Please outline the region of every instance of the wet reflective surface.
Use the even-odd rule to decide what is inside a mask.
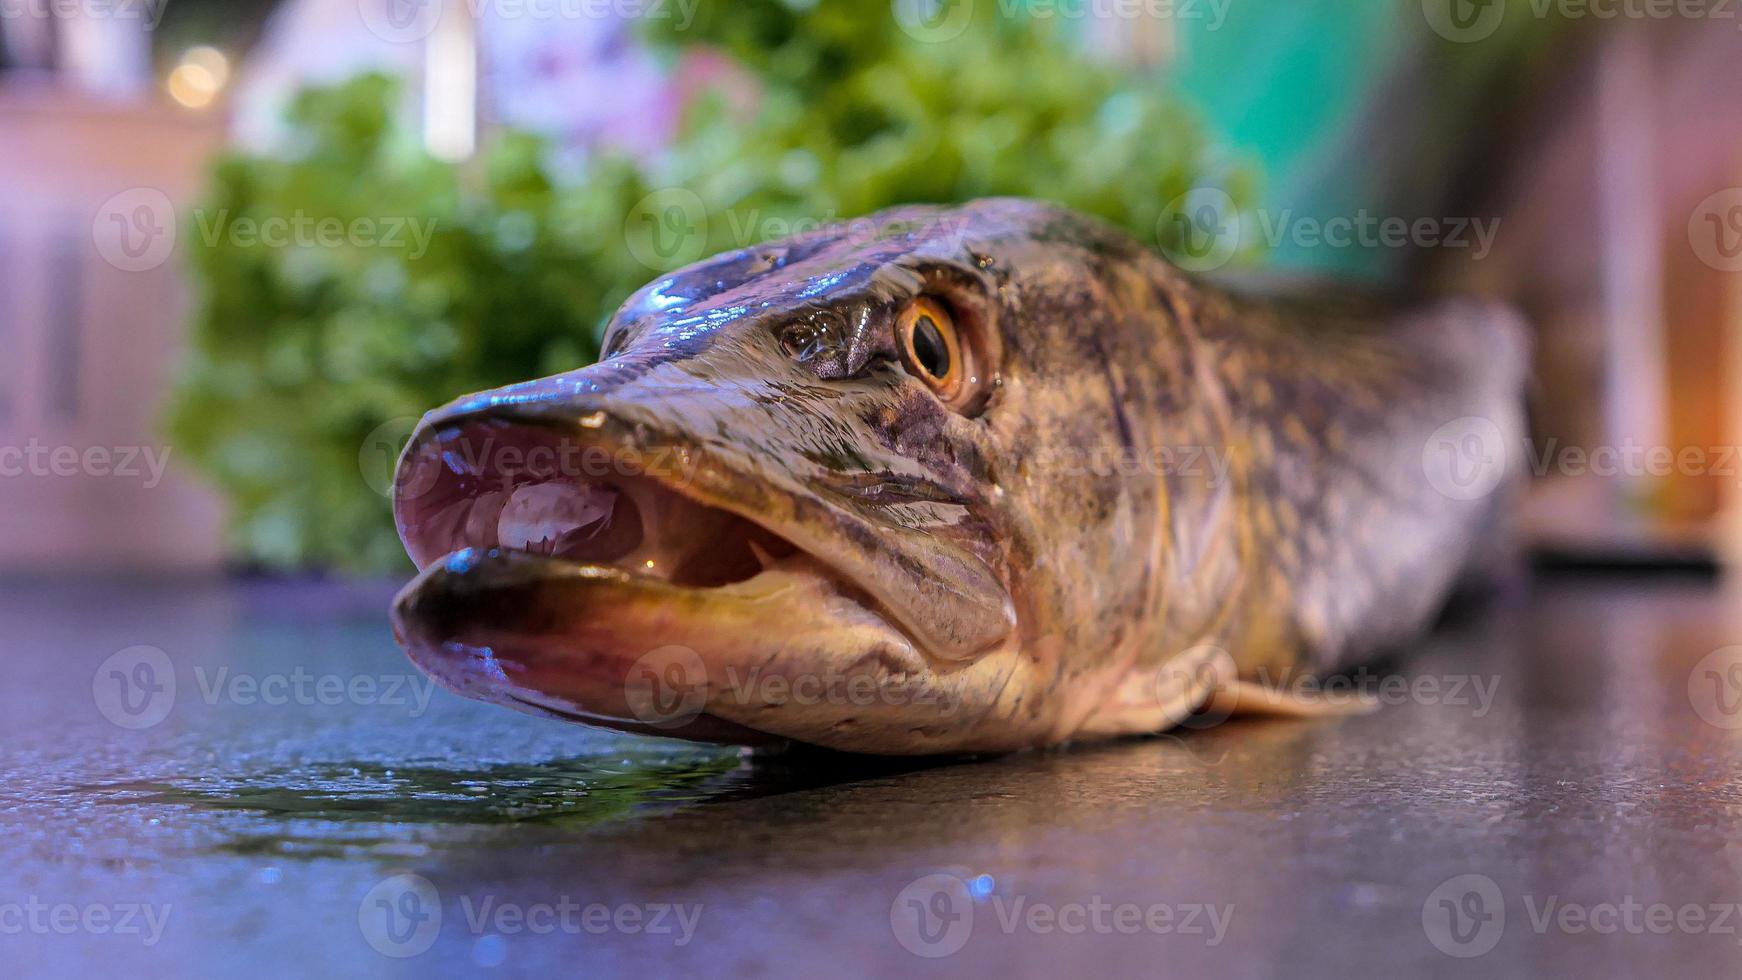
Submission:
[[[205,582],[9,583],[0,586],[0,645],[7,673],[0,723],[0,961],[30,974],[229,975],[252,969],[344,976],[377,974],[814,975],[849,971],[926,975],[1472,976],[1738,976],[1742,964],[1742,659],[1721,651],[1742,638],[1726,595],[1693,583],[1559,582],[1451,628],[1359,681],[1388,704],[1378,714],[1334,722],[1234,723],[1181,736],[975,762],[874,764],[815,754],[757,755],[593,733],[432,691],[394,646],[384,624],[388,591]]]

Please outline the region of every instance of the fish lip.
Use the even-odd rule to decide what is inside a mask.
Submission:
[[[497,702],[524,713],[566,722],[597,727],[606,727],[631,734],[658,737],[672,737],[675,733],[658,726],[640,723],[633,720],[592,714],[549,696],[523,690],[503,691]],[[704,712],[682,736],[690,740],[756,747],[781,744],[787,739]]]
[[[659,453],[635,474],[690,502],[740,518],[783,541],[821,566],[842,594],[889,625],[929,660],[951,663],[969,659],[1003,639],[1016,626],[1010,591],[987,569],[977,582],[996,584],[1002,611],[1001,630],[960,649],[945,649],[922,630],[900,612],[899,604],[883,594],[870,571],[829,557],[828,548],[807,544],[801,520],[780,521],[767,512],[784,507],[796,514],[802,505],[813,502],[824,508],[837,534],[850,535],[855,528],[874,538],[886,530],[841,503],[887,501],[889,494],[846,485],[828,477],[807,484],[813,497],[726,465],[689,439],[663,425],[643,405],[612,403],[579,410],[560,401],[531,400],[482,403],[474,396],[427,415],[414,432],[400,458],[394,481],[395,523],[409,553],[414,550],[399,501],[405,481],[416,478],[415,460],[433,444],[475,425],[508,429],[524,426],[574,441],[582,453],[590,449],[629,453],[639,458]],[[913,485],[926,482],[880,474],[875,480],[905,480],[896,495],[906,500],[966,503],[938,489],[922,492]],[[933,575],[932,584],[948,589],[950,575]],[[883,544],[885,552],[899,559],[906,555]],[[422,564],[448,560],[450,552]],[[964,551],[962,561],[976,561]]]

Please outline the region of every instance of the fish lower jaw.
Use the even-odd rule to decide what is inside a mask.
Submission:
[[[824,744],[833,721],[852,727],[856,720],[902,710],[917,693],[935,687],[935,668],[896,625],[848,594],[826,567],[804,553],[792,554],[746,580],[708,588],[686,587],[633,571],[499,549],[463,549],[424,570],[394,601],[394,634],[418,668],[457,694],[545,717],[636,733],[743,745],[792,738]],[[923,700],[909,708],[922,726],[932,710]],[[896,701],[862,691],[893,689]]]

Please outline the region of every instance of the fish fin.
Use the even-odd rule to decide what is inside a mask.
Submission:
[[[1378,700],[1367,694],[1335,694],[1322,691],[1282,688],[1238,679],[1233,658],[1219,647],[1207,644],[1192,648],[1154,671],[1133,671],[1110,698],[1076,727],[1074,734],[1085,737],[1104,737],[1166,731],[1182,724],[1195,728],[1209,727],[1232,717],[1329,718],[1369,713],[1379,708]]]
[[[1248,681],[1228,679],[1218,684],[1211,692],[1201,712],[1214,717],[1246,716],[1301,718],[1327,718],[1369,713],[1379,708],[1378,700],[1366,694],[1335,695],[1284,690]]]
[[[1155,733],[1173,728],[1194,714],[1198,707],[1208,701],[1223,682],[1232,678],[1234,668],[1226,653],[1215,646],[1200,645],[1177,655],[1158,667],[1134,668],[1121,679],[1112,692],[1069,729],[1073,736],[1104,737]]]

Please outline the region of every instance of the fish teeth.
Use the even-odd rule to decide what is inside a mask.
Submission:
[[[561,482],[547,482],[519,487],[511,495],[498,518],[497,537],[501,547],[549,555],[554,552],[557,542],[573,531],[598,523],[611,515],[616,496],[615,490]]]
[[[776,559],[753,539],[746,542],[753,555],[764,570],[775,564]]]

